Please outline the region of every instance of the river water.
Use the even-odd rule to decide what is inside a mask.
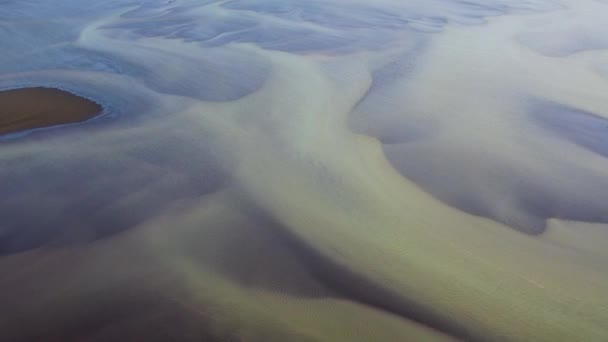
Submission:
[[[81,123],[0,136],[0,341],[396,341],[415,340],[600,341],[608,339],[608,58],[608,4],[601,0],[410,0],[266,0],[80,1],[0,0],[0,90],[25,87],[55,87],[92,100],[105,108],[98,117]]]

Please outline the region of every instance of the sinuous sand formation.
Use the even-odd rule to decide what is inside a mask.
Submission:
[[[32,129],[71,123],[84,121],[98,114],[102,108],[98,104],[86,99],[58,89],[37,87],[38,88],[25,88],[0,91],[0,134],[22,131]]]
[[[104,108],[103,120],[54,129],[52,134],[6,135],[0,139],[0,341],[450,341],[606,341],[608,337],[608,30],[606,0],[232,0],[60,1],[26,0],[0,2],[0,89],[44,86],[76,90]]]

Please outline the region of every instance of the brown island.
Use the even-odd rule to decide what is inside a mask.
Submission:
[[[72,123],[81,122],[98,115],[102,109],[100,105],[90,100],[56,88],[34,87],[0,91],[0,134],[10,133],[32,129]]]

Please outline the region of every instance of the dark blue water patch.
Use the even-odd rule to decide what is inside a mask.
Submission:
[[[229,101],[238,99],[259,89],[265,82],[271,69],[270,62],[255,53],[246,54],[235,50],[225,49],[208,49],[204,54],[192,57],[134,45],[133,49],[140,49],[148,58],[138,61],[105,52],[92,51],[87,49],[73,46],[62,46],[46,51],[50,58],[41,60],[34,54],[19,56],[20,63],[0,64],[0,71],[11,72],[55,69],[92,71],[129,76],[134,79],[141,80],[149,88],[160,93],[184,96],[207,101]],[[144,105],[150,101],[141,102],[129,101],[124,94],[119,94],[115,89],[106,89],[106,91],[97,93],[106,97],[113,97],[109,104],[115,104],[120,112],[139,113],[143,111],[128,111],[135,105]],[[84,84],[83,89],[93,86]]]
[[[130,9],[120,15],[120,19],[143,19],[157,17],[161,17],[166,15],[182,13],[189,10],[192,10],[196,6],[186,5],[181,1],[165,0],[148,0],[144,2],[140,2],[136,8]],[[199,5],[203,6],[218,0],[201,0]]]
[[[211,11],[206,12],[199,10],[207,4],[197,2],[193,5],[181,5],[177,7],[167,7],[160,4],[157,9],[151,12],[146,11],[147,6],[142,5],[135,16],[133,11],[123,15],[124,20],[103,27],[106,28],[127,30],[136,36],[149,37],[163,37],[183,39],[189,41],[205,41],[224,33],[236,32],[259,24],[259,19],[253,19],[249,13],[236,13]],[[195,16],[190,10],[198,10]]]
[[[392,29],[397,30],[407,28],[408,21],[407,18],[394,13],[389,12],[379,8],[354,6],[345,11],[339,11],[339,9],[333,8],[328,12],[324,6],[307,10],[303,10],[298,13],[298,19],[332,28],[347,29],[365,28],[386,29]]]
[[[175,16],[169,16],[169,17],[158,19],[154,19],[143,22],[131,22],[107,25],[103,26],[102,29],[113,29],[120,28],[128,30],[138,36],[147,37],[167,37],[174,36],[179,37],[176,33],[189,27],[193,26],[192,22],[193,18],[189,17]]]
[[[165,16],[176,15],[187,13],[195,9],[214,4],[217,4],[221,1],[215,0],[196,0],[192,1],[158,0],[147,0],[146,2],[140,3],[138,7],[127,12],[121,15],[121,18],[126,19],[141,19]]]
[[[557,103],[548,101],[535,100],[530,103],[529,111],[530,115],[535,123],[543,128],[551,131],[560,137],[608,158],[608,119],[602,117],[590,112]]]
[[[334,29],[347,30],[356,28],[404,30],[410,28],[407,23],[413,20],[418,21],[423,20],[435,25],[439,28],[451,21],[476,23],[472,19],[482,19],[486,17],[506,14],[512,12],[521,12],[552,9],[551,2],[541,1],[532,2],[527,1],[438,1],[430,5],[416,1],[395,6],[370,3],[337,3],[325,1],[317,1],[269,0],[256,2],[237,0],[223,2],[222,7],[237,10],[246,10],[270,15],[294,22],[307,22]]]
[[[315,1],[302,2],[288,1],[278,1],[270,0],[262,2],[253,2],[234,0],[221,4],[225,8],[236,10],[244,10],[271,15],[293,22],[307,22],[331,28],[342,29],[365,28],[376,28],[403,29],[407,28],[407,19],[397,13],[391,11],[377,6],[367,5],[351,4],[344,6],[327,2]]]
[[[242,31],[243,30],[249,29],[258,25],[257,21],[247,18],[227,17],[220,21],[214,20],[204,20],[207,18],[198,19],[197,22],[201,20],[207,22],[207,25],[199,25],[195,24],[184,26],[168,35],[168,37],[184,39],[185,41],[200,42],[207,41],[226,33]]]
[[[109,0],[105,1],[85,0],[62,0],[60,4],[43,0],[4,0],[0,5],[0,20],[19,21],[32,19],[41,20],[61,20],[67,18],[77,21],[87,21],[93,18],[100,17],[117,10],[121,8],[126,8],[140,4],[139,0]]]
[[[419,142],[388,145],[384,145],[384,151],[389,161],[402,175],[415,183],[434,197],[448,205],[468,213],[489,218],[529,234],[541,234],[546,228],[546,220],[550,218],[590,222],[608,223],[608,180],[603,174],[599,174],[575,164],[565,157],[562,162],[544,164],[538,160],[531,165],[523,157],[520,161],[510,162],[498,151],[490,153],[481,146],[455,147],[432,143],[430,138],[429,143]],[[540,161],[545,151],[535,151],[531,144],[529,152],[532,156],[537,155]]]
[[[507,13],[510,9],[512,7],[504,3],[490,2],[479,2],[463,0],[461,1],[454,1],[457,5],[453,11],[464,17],[475,18],[494,16],[501,15]]]
[[[260,88],[266,80],[271,69],[270,63],[264,58],[252,52],[246,53],[229,48],[225,49],[214,49],[222,43],[202,44],[202,47],[211,47],[203,53],[193,56],[186,55],[149,47],[143,47],[133,43],[133,48],[139,51],[145,58],[124,57],[116,56],[112,57],[122,67],[121,72],[143,81],[149,88],[164,94],[184,96],[207,101],[232,101],[252,93]],[[129,22],[104,26],[107,36],[127,32],[135,39],[139,36],[181,39],[190,42],[206,42],[222,34],[224,29],[241,30],[255,24],[247,20],[237,19],[233,22],[229,20],[221,23],[216,19],[204,20],[181,15],[176,17],[168,16],[153,19],[148,22]],[[203,21],[206,25],[200,25],[199,21]]]
[[[158,17],[152,18],[147,21],[130,21],[107,25],[102,28],[108,29],[119,29],[126,30],[137,37],[162,37],[179,39],[183,39],[189,41],[205,41],[224,33],[237,32],[258,25],[258,21],[252,19],[245,15],[240,16],[227,14],[222,16],[221,21],[212,13],[205,15],[200,15],[195,17],[187,14],[173,14]]]
[[[459,147],[463,142],[453,146],[447,141],[433,142],[442,123],[422,119],[407,112],[407,108],[397,107],[380,101],[384,98],[391,98],[390,86],[382,86],[381,76],[407,69],[389,63],[385,68],[378,71],[379,86],[375,91],[371,91],[355,110],[349,119],[354,130],[376,137],[383,143],[386,157],[400,173],[439,200],[451,206],[474,215],[486,217],[505,224],[529,234],[539,234],[545,230],[547,219],[553,218],[591,222],[608,222],[608,177],[577,164],[566,155],[559,161],[559,151],[551,151],[556,157],[544,162],[547,151],[538,148],[547,144],[528,144],[526,138],[515,142],[528,152],[519,159],[511,163],[501,151],[488,152],[482,145],[469,143]],[[536,100],[530,103],[529,112],[535,124],[554,133],[554,138],[564,139],[604,156],[608,156],[608,120],[588,112],[554,103]],[[545,135],[526,137],[532,140],[551,139]],[[374,113],[373,108],[383,108],[386,112]],[[382,103],[384,107],[379,107],[377,103]],[[381,95],[389,90],[388,95]]]
[[[179,95],[207,101],[232,101],[252,93],[261,88],[267,79],[271,70],[271,65],[269,61],[253,52],[246,54],[241,51],[222,49],[208,49],[201,55],[192,57],[175,54],[165,51],[159,51],[151,49],[145,49],[146,59],[142,64],[144,71],[139,76],[149,88],[165,94]]]
[[[345,35],[338,32],[330,32],[322,33],[312,30],[297,28],[291,28],[265,27],[258,26],[250,30],[246,30],[225,34],[218,38],[206,43],[206,45],[213,46],[219,46],[231,43],[253,43],[265,49],[296,53],[323,51],[339,51],[346,46],[351,45],[357,42],[357,37]]]
[[[5,22],[0,21],[0,72],[12,72],[22,70],[27,70],[27,65],[23,66],[22,56],[28,56],[35,57],[39,60],[44,61],[48,59],[45,52],[52,47],[70,43],[76,41],[79,35],[79,27],[70,23],[51,21],[45,21]]]
[[[307,39],[311,35],[315,34],[314,30],[298,28],[286,27],[282,29],[278,29],[269,25],[262,26],[252,25],[249,28],[225,32],[222,36],[215,39],[207,43],[207,45],[216,46],[221,46],[232,42],[239,43],[256,43],[256,45],[266,48],[273,46],[287,45],[292,41],[297,41]]]
[[[50,151],[12,157],[4,155],[0,147],[0,181],[5,184],[0,202],[0,255],[14,253],[65,241],[83,243],[113,235],[133,227],[147,219],[154,217],[177,200],[197,198],[218,190],[225,185],[229,177],[223,168],[219,166],[217,151],[209,141],[207,148],[194,144],[188,134],[171,134],[130,136],[117,135],[104,140],[98,135],[89,141],[80,141],[80,152],[69,153],[58,145],[56,156]]]
[[[387,41],[395,33],[387,32],[378,32],[374,35],[364,32],[347,32],[343,30],[336,30],[316,28],[304,25],[299,22],[286,22],[266,21],[247,11],[225,11],[218,19],[218,14],[212,11],[207,14],[200,14],[195,18],[187,13],[177,14],[171,12],[152,18],[147,22],[137,21],[108,25],[103,28],[125,30],[137,37],[162,37],[174,39],[180,39],[190,42],[199,42],[208,47],[218,47],[233,43],[252,43],[266,49],[297,53],[324,51],[343,53],[365,48],[379,47]],[[382,28],[375,28],[376,32]]]
[[[91,71],[118,74],[126,74],[137,75],[138,70],[141,74],[141,68],[135,65],[119,60],[108,54],[101,52],[96,52],[81,48],[71,44],[67,44],[59,46],[54,46],[35,51],[14,51],[11,56],[6,55],[0,57],[0,73],[7,73],[28,72],[40,70],[74,70]],[[46,58],[39,58],[42,53]]]
[[[217,49],[207,49],[204,54],[192,57],[144,48],[147,59],[138,64],[131,60],[118,59],[121,67],[121,72],[141,81],[149,88],[164,94],[184,96],[206,101],[233,101],[250,94],[261,88],[267,79],[271,69],[271,63],[261,56],[252,52],[247,54],[233,50]]]
[[[314,52],[349,53],[355,51],[385,48],[392,42],[398,42],[404,31],[415,31],[432,33],[441,31],[450,21],[469,24],[482,23],[485,17],[503,14],[521,7],[522,3],[517,2],[506,4],[500,1],[485,3],[469,1],[446,2],[444,6],[415,3],[390,6],[385,4],[339,3],[315,0],[306,2],[267,0],[253,2],[234,0],[215,4],[190,2],[179,3],[153,2],[123,15],[123,21],[105,27],[127,32],[135,37],[164,37],[202,43],[206,46],[221,46],[232,43],[252,43],[266,49],[298,53]],[[207,4],[211,6],[205,11]]]

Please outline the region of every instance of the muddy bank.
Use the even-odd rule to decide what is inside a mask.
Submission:
[[[62,90],[51,88],[36,87],[34,88],[25,88],[0,91],[0,134],[12,133],[32,129],[81,122],[96,116],[102,111],[102,107],[97,103]]]

